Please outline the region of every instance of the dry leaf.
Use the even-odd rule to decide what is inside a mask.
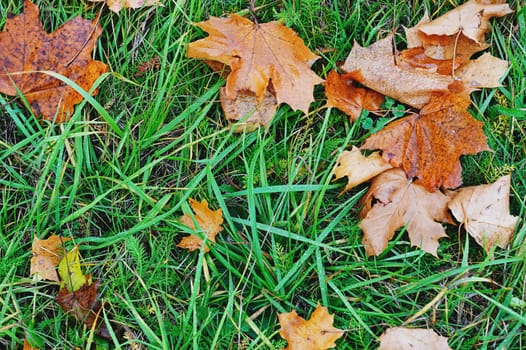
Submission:
[[[385,97],[381,94],[369,89],[356,86],[354,83],[355,79],[362,80],[358,71],[348,73],[341,75],[334,70],[329,72],[327,79],[324,84],[327,98],[327,107],[334,107],[339,109],[344,112],[349,116],[351,121],[356,120],[360,115],[363,108],[373,113],[377,113],[380,109]]]
[[[448,338],[440,336],[430,329],[414,329],[402,327],[397,327],[393,328],[389,328],[379,337],[380,345],[379,350],[451,350],[447,342]]]
[[[212,17],[207,21],[195,24],[208,33],[209,37],[190,43],[187,52],[188,57],[217,61],[229,66],[231,71],[226,80],[225,96],[233,100],[241,92],[249,91],[254,93],[259,101],[264,98],[265,92],[272,85],[278,104],[287,103],[294,109],[298,109],[307,113],[310,104],[313,100],[313,86],[324,81],[309,69],[318,58],[305,45],[295,32],[276,21],[259,24],[232,13],[231,18],[220,18]]]
[[[99,280],[90,285],[85,284],[76,291],[72,292],[69,291],[65,288],[61,288],[56,298],[56,300],[65,312],[72,315],[80,322],[84,324],[88,328],[92,328],[94,324],[97,331],[97,335],[105,337],[109,337],[108,331],[104,325],[99,322],[102,318],[99,315],[102,304],[99,297],[98,289],[100,285]]]
[[[423,17],[420,20],[417,24],[413,27],[408,28],[404,26],[404,30],[406,38],[407,46],[408,49],[412,48],[421,47],[423,43],[420,37],[420,32],[417,28],[422,24],[430,22],[430,18],[428,13],[426,9]]]
[[[189,213],[180,218],[181,223],[197,231],[193,218],[194,216],[200,231],[203,235],[207,237],[208,241],[215,242],[215,237],[222,229],[221,225],[223,224],[222,210],[220,209],[213,211],[208,208],[208,202],[203,199],[201,203],[195,200],[190,198],[189,201],[191,207],[195,214],[192,217]],[[201,237],[192,234],[192,235],[183,238],[177,246],[192,251],[201,249],[201,247],[204,241]],[[205,246],[203,251],[208,252],[209,250],[208,246]]]
[[[508,67],[508,62],[497,58],[487,53],[485,53],[478,58],[459,68],[459,70],[455,73],[464,83],[469,89],[473,89],[485,87],[488,88],[493,88],[501,86],[500,81],[506,74]]]
[[[382,158],[379,152],[374,152],[368,156],[363,156],[361,152],[357,147],[353,146],[351,151],[345,151],[341,153],[337,160],[336,165],[333,171],[335,175],[336,180],[346,176],[348,177],[348,182],[341,194],[362,183],[367,181],[386,170],[387,170],[393,167]]]
[[[61,237],[56,235],[52,235],[45,240],[41,240],[35,236],[32,245],[32,249],[33,257],[31,258],[30,275],[38,274],[40,278],[58,282],[59,280],[56,269],[64,254],[63,247],[63,243],[72,239],[67,237]]]
[[[7,19],[4,29],[0,34],[0,92],[9,95],[16,96],[19,89],[31,107],[35,115],[59,122],[66,121],[73,112],[74,105],[82,101],[82,96],[73,89],[61,81],[43,73],[33,72],[46,70],[56,72],[69,78],[86,90],[90,89],[97,78],[108,69],[106,65],[99,61],[92,60],[90,56],[96,41],[103,30],[100,25],[79,16],[69,21],[51,34],[46,33],[40,24],[38,7],[28,0],[25,0],[23,13]]]
[[[407,180],[404,172],[400,169],[392,169],[384,172],[374,178],[366,195],[361,201],[363,208],[359,215],[362,219],[360,226],[364,233],[363,242],[367,255],[378,255],[386,249],[396,230],[406,225],[412,247],[416,246],[437,257],[438,239],[447,236],[443,227],[439,222],[452,223],[447,210],[448,197],[441,192],[429,192],[422,186]]]
[[[349,72],[359,70],[363,78],[360,83],[384,95],[389,96],[401,102],[417,108],[422,108],[429,100],[432,93],[448,91],[448,87],[453,81],[452,77],[428,72],[420,69],[405,69],[394,62],[399,60],[393,54],[393,36],[390,35],[365,48],[355,43],[342,68],[344,71]]]
[[[148,6],[160,5],[162,6],[161,0],[88,0],[94,2],[105,2],[110,10],[118,14],[123,8],[128,8],[135,9]]]
[[[434,191],[441,187],[448,188],[456,188],[462,184],[461,172],[460,155],[473,154],[490,149],[486,142],[486,138],[482,129],[483,123],[473,118],[467,109],[471,103],[467,91],[442,94],[434,94],[419,114],[410,115],[389,124],[385,128],[369,137],[361,149],[383,149],[382,157],[393,166],[403,168],[410,180],[416,176],[423,185],[430,191]]]
[[[232,100],[226,96],[225,88],[223,86],[220,90],[220,96],[221,104],[227,120],[242,121],[242,123],[237,123],[235,132],[252,131],[262,125],[267,127],[275,115],[278,105],[275,95],[266,90],[263,97],[260,101],[252,91],[240,91]]]
[[[279,322],[281,326],[280,334],[288,343],[288,347],[284,350],[322,350],[336,347],[335,341],[342,336],[344,331],[333,327],[334,316],[329,314],[327,309],[319,304],[313,312],[310,319],[306,320],[301,317],[294,311],[287,313],[278,314]]]
[[[481,246],[489,253],[492,249],[496,245],[504,249],[511,239],[518,219],[517,217],[510,215],[509,210],[510,183],[511,179],[510,174],[500,178],[492,184],[466,187],[450,194],[452,198],[448,205],[453,215],[459,222],[464,223],[465,228],[468,232],[476,241]]]
[[[491,4],[493,3],[486,4],[478,0],[470,0],[462,5],[446,13],[440,17],[432,21],[418,25],[418,30],[427,35],[453,36],[460,32],[468,38],[477,43],[483,43],[485,34],[489,31],[489,19],[496,16],[500,17],[513,12],[510,8],[508,4],[501,3]]]

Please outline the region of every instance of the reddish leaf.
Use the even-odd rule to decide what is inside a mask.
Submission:
[[[359,76],[359,71],[340,75],[334,70],[329,72],[327,79],[324,84],[327,98],[327,106],[337,108],[344,112],[349,116],[351,121],[356,120],[360,115],[363,108],[373,113],[377,112],[381,109],[381,105],[385,99],[383,95],[372,90],[365,88],[359,87],[354,84],[355,79]]]
[[[51,34],[46,33],[39,21],[39,11],[37,6],[28,0],[24,1],[24,13],[7,19],[4,29],[0,34],[0,93],[16,96],[20,90],[36,115],[59,122],[65,121],[72,114],[74,105],[82,101],[82,96],[73,89],[61,81],[47,74],[34,72],[46,70],[56,72],[69,78],[86,90],[90,89],[97,78],[103,73],[107,71],[107,66],[101,62],[92,60],[90,56],[96,41],[102,31],[101,25],[77,16]]]
[[[105,2],[110,10],[118,14],[123,8],[128,8],[135,9],[148,6],[161,5],[161,0],[88,0],[94,2]]]
[[[86,325],[86,327],[91,328],[95,325],[98,334],[102,336],[107,336],[107,330],[104,325],[97,324],[101,319],[99,314],[102,306],[101,302],[99,298],[98,289],[100,285],[99,280],[90,285],[86,284],[82,286],[78,291],[70,292],[65,288],[61,288],[56,299],[59,304],[65,312],[72,315],[80,322]]]
[[[367,139],[361,149],[381,149],[383,158],[395,167],[402,167],[408,178],[418,177],[419,181],[430,191],[436,191],[439,187],[450,188],[455,188],[461,185],[461,165],[459,159],[461,155],[473,154],[490,149],[486,142],[486,137],[482,130],[483,123],[473,118],[467,110],[470,100],[467,92],[461,91],[456,93],[434,94],[428,104],[421,110],[420,114],[409,115],[390,124],[382,130]]]

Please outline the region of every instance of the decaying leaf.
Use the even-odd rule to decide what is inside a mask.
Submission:
[[[65,312],[72,315],[80,322],[86,325],[87,328],[91,328],[95,326],[98,335],[105,337],[110,336],[106,328],[98,322],[101,318],[99,314],[102,305],[98,291],[101,282],[97,281],[90,285],[86,283],[77,290],[75,291],[69,291],[65,288],[61,288],[57,296],[56,300]]]
[[[103,62],[92,60],[90,56],[96,42],[102,31],[101,26],[97,23],[84,19],[79,16],[69,21],[51,34],[46,33],[40,24],[38,7],[28,0],[25,0],[23,13],[7,19],[4,29],[0,34],[0,92],[9,95],[16,96],[20,90],[36,115],[46,119],[61,122],[67,120],[73,111],[74,105],[82,101],[82,96],[71,87],[59,80],[38,71],[52,71],[60,74],[70,79],[86,90],[90,90],[96,79],[109,68]]]
[[[91,277],[89,274],[85,276],[82,272],[80,262],[78,247],[77,244],[72,250],[66,253],[60,262],[58,266],[58,273],[61,279],[61,288],[66,288],[69,292],[73,292],[78,290],[85,284],[91,285]]]
[[[327,309],[319,304],[313,312],[310,319],[306,320],[299,316],[296,311],[286,313],[278,314],[279,322],[281,326],[280,334],[288,343],[288,347],[284,350],[322,350],[336,347],[335,341],[343,335],[344,331],[333,327],[334,316],[329,314]]]
[[[35,236],[32,245],[32,251],[33,255],[31,259],[30,275],[38,274],[41,279],[49,280],[59,282],[59,278],[56,269],[64,254],[63,247],[64,242],[69,241],[71,238],[52,235],[49,238],[42,240]]]
[[[318,58],[304,44],[296,33],[279,22],[255,23],[236,14],[232,14],[229,18],[220,18],[212,17],[206,21],[195,24],[208,33],[208,37],[191,43],[188,47],[187,56],[206,60],[218,61],[228,66],[231,71],[226,80],[224,95],[227,99],[235,100],[239,94],[245,95],[249,92],[253,93],[259,103],[264,97],[266,92],[274,91],[278,104],[287,103],[294,109],[298,109],[307,113],[310,104],[313,100],[313,87],[323,81],[309,68]]]
[[[39,348],[34,347],[26,340],[28,339],[24,339],[24,341],[23,350],[39,350]]]
[[[448,338],[440,336],[430,329],[420,329],[400,327],[393,328],[389,328],[379,337],[380,345],[378,350],[451,350],[447,342]]]
[[[195,230],[199,230],[198,232],[207,237],[208,241],[215,242],[215,237],[222,229],[223,218],[221,209],[213,211],[209,209],[207,201],[203,199],[201,203],[196,200],[190,198],[189,201],[191,207],[194,212],[194,215],[186,214],[180,218],[181,223]],[[202,238],[193,234],[183,238],[177,246],[192,251],[201,249],[204,242]],[[209,246],[204,247],[205,252],[209,252]],[[193,217],[197,223],[198,227],[194,224]]]
[[[382,94],[367,88],[359,87],[354,84],[354,80],[362,80],[359,71],[347,73],[341,75],[334,71],[330,71],[324,84],[328,107],[334,107],[344,112],[349,116],[351,121],[356,120],[360,115],[363,108],[375,114],[381,110],[381,105],[385,98]]]
[[[489,253],[495,245],[504,249],[511,239],[518,219],[517,217],[510,215],[509,208],[509,202],[510,186],[511,178],[509,174],[500,178],[492,184],[465,187],[449,194],[452,198],[448,205],[453,215],[459,222],[464,223],[466,230],[476,241],[481,246]]]
[[[447,236],[443,227],[439,222],[452,223],[447,208],[449,198],[441,192],[429,192],[421,185],[408,181],[403,170],[397,168],[385,171],[373,179],[368,192],[361,201],[363,207],[359,215],[362,219],[360,226],[364,233],[363,242],[367,255],[378,255],[386,249],[396,230],[406,226],[412,247],[416,246],[437,257],[438,239]]]
[[[227,98],[225,90],[223,86],[220,90],[220,96],[221,104],[227,120],[242,121],[242,122],[236,124],[236,132],[252,131],[262,125],[267,127],[275,115],[278,105],[277,101],[274,94],[267,90],[266,89],[262,99],[258,99],[254,93],[250,91],[239,91],[237,95],[233,98]]]
[[[418,26],[418,30],[428,36],[432,35],[441,36],[454,36],[461,32],[466,37],[475,42],[480,43],[484,42],[484,36],[489,30],[489,19],[496,16],[500,17],[513,12],[510,8],[508,4],[499,2],[490,2],[478,0],[470,0],[459,7],[457,7],[438,18],[427,23],[423,23]]]
[[[475,89],[484,87],[489,88],[493,88],[501,86],[500,80],[506,73],[509,65],[507,61],[495,57],[487,53],[485,53],[478,58],[460,67],[455,73],[469,89]]]
[[[159,5],[162,5],[161,0],[88,0],[94,2],[105,2],[110,10],[118,14],[123,8],[128,8],[135,9],[143,7]]]
[[[416,108],[421,108],[429,101],[431,94],[439,92],[448,92],[448,86],[454,81],[450,76],[432,73],[419,69],[405,69],[396,63],[398,58],[393,55],[393,36],[390,35],[365,48],[355,43],[351,51],[344,64],[341,68],[347,72],[359,71],[363,78],[360,83],[380,93]]]
[[[467,110],[471,102],[466,91],[432,94],[430,101],[418,114],[410,115],[389,124],[385,128],[369,137],[361,149],[383,149],[382,157],[394,167],[402,167],[410,180],[416,176],[420,182],[430,191],[434,191],[441,187],[448,188],[456,188],[462,184],[461,172],[460,155],[473,154],[490,149],[486,142],[486,137],[483,132],[482,127],[483,123],[473,118]]]
[[[379,152],[374,152],[368,156],[363,156],[361,152],[357,147],[353,146],[351,151],[345,151],[341,153],[337,160],[336,166],[333,171],[335,175],[336,180],[346,176],[348,177],[348,182],[341,194],[353,188],[358,185],[371,179],[384,171],[392,168],[392,166],[382,158]]]

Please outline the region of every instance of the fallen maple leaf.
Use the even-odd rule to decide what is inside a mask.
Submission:
[[[353,47],[342,68],[346,72],[352,72],[358,70],[363,78],[358,82],[380,93],[391,97],[401,102],[417,108],[422,108],[428,102],[432,94],[438,92],[447,92],[449,84],[453,83],[453,79],[449,76],[429,72],[419,69],[407,69],[397,64],[398,57],[393,54],[393,36],[390,35],[385,38],[378,41],[366,48],[362,47],[355,42]]]
[[[287,103],[294,109],[298,109],[307,114],[310,103],[313,101],[313,87],[323,81],[309,68],[319,58],[310,51],[296,33],[279,22],[255,23],[236,14],[232,14],[229,18],[222,18],[212,17],[208,20],[195,24],[208,33],[209,37],[190,43],[187,50],[188,57],[217,61],[229,66],[231,71],[226,79],[225,98],[235,100],[239,94],[254,93],[259,103],[263,99],[267,91],[274,91],[276,99],[278,104]]]
[[[123,8],[128,8],[135,9],[148,6],[162,5],[161,0],[88,0],[94,2],[105,2],[110,10],[118,14]]]
[[[489,19],[496,16],[500,17],[513,12],[510,8],[508,4],[498,2],[496,3],[478,0],[471,0],[457,7],[438,18],[432,21],[418,25],[418,30],[426,35],[447,36],[454,36],[461,32],[466,37],[477,43],[484,43],[484,36],[489,30]]]
[[[39,348],[34,347],[26,340],[28,339],[24,339],[24,341],[23,350],[39,350]]]
[[[103,30],[100,25],[79,16],[69,21],[51,34],[46,33],[39,21],[39,11],[37,6],[26,0],[23,13],[7,19],[4,29],[0,34],[0,92],[9,95],[16,96],[20,91],[31,107],[35,115],[59,122],[66,121],[73,112],[74,105],[82,101],[82,96],[71,87],[59,80],[47,74],[38,72],[44,70],[56,72],[70,79],[86,90],[90,89],[97,78],[108,69],[106,64],[91,59],[90,55],[96,41]]]
[[[347,73],[341,75],[334,71],[330,71],[324,84],[327,98],[327,107],[334,107],[339,109],[344,112],[349,116],[351,121],[356,120],[360,115],[363,108],[373,113],[377,112],[381,109],[381,105],[385,98],[381,93],[365,88],[359,87],[354,84],[354,80],[362,80],[359,71]]]
[[[316,308],[313,312],[310,319],[306,320],[299,316],[295,310],[288,313],[277,314],[281,326],[280,335],[288,342],[288,346],[285,350],[323,350],[336,347],[335,341],[342,336],[344,331],[333,327],[334,316],[329,314],[327,308],[318,304]]]
[[[379,337],[380,345],[378,350],[451,350],[447,342],[448,338],[440,336],[430,329],[414,329],[402,327],[397,327],[393,328],[389,328]]]
[[[220,209],[213,211],[209,209],[207,201],[203,199],[201,203],[200,203],[194,199],[190,198],[189,203],[195,214],[194,215],[186,214],[180,218],[181,223],[195,230],[197,230],[193,217],[197,223],[200,232],[207,237],[208,241],[215,242],[215,237],[222,229],[221,225],[223,224],[222,210]],[[184,248],[192,251],[201,249],[204,242],[202,238],[193,234],[183,238],[177,247]],[[209,247],[205,246],[203,251],[208,252],[209,251]]]
[[[408,181],[403,170],[397,168],[385,171],[373,179],[369,190],[361,202],[363,207],[359,215],[362,219],[360,226],[364,233],[363,244],[368,255],[378,255],[386,249],[396,230],[406,225],[412,247],[416,246],[437,257],[438,238],[447,237],[443,226],[438,222],[453,223],[447,210],[448,197],[441,192],[429,192],[421,185]]]
[[[423,185],[430,191],[434,191],[440,187],[449,188],[456,188],[462,184],[461,172],[460,155],[473,154],[490,149],[486,142],[486,138],[482,129],[483,123],[473,118],[467,109],[471,102],[467,91],[460,91],[432,95],[430,100],[418,114],[414,114],[395,121],[389,124],[382,130],[370,136],[361,149],[383,149],[382,157],[394,167],[402,167],[410,180],[416,176]]]
[[[488,53],[484,53],[480,57],[465,64],[459,68],[455,75],[461,79],[467,88],[474,89],[486,87],[487,88],[493,88],[501,86],[500,80],[506,73],[509,65],[507,61],[494,57]]]
[[[333,170],[336,180],[344,176],[348,176],[348,182],[341,194],[362,183],[369,180],[384,171],[392,168],[392,166],[382,158],[379,152],[374,152],[368,156],[363,156],[361,152],[357,147],[353,146],[351,151],[345,151],[341,153],[337,160],[336,165]]]
[[[32,255],[30,269],[30,275],[37,274],[40,278],[59,282],[59,278],[57,274],[56,268],[63,257],[63,246],[64,242],[69,241],[71,238],[52,235],[49,238],[42,240],[35,236],[32,245]]]
[[[448,205],[454,217],[460,222],[464,224],[467,231],[476,241],[480,245],[489,253],[495,245],[504,249],[511,239],[518,219],[519,218],[509,214],[509,202],[510,186],[511,178],[509,174],[500,178],[492,184],[465,187],[449,194],[452,198]]]

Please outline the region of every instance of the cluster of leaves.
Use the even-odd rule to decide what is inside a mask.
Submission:
[[[392,34],[366,48],[355,45],[341,68],[343,75],[331,70],[325,81],[309,69],[319,57],[310,51],[296,33],[279,22],[255,23],[238,15],[196,23],[210,36],[190,44],[186,53],[190,57],[204,59],[213,70],[226,78],[226,86],[220,90],[221,103],[227,119],[237,121],[235,126],[239,132],[269,125],[280,103],[285,103],[308,114],[315,84],[325,83],[327,106],[342,109],[354,122],[365,109],[382,116],[385,96],[410,106],[414,112],[388,125],[368,138],[362,146],[340,154],[334,172],[336,178],[348,177],[347,190],[372,179],[369,191],[362,200],[361,223],[366,253],[378,256],[386,247],[397,229],[406,226],[412,244],[437,256],[438,238],[447,237],[441,223],[455,224],[450,212],[489,253],[497,245],[505,247],[513,233],[517,218],[509,215],[508,202],[511,178],[505,175],[492,184],[463,188],[450,192],[461,185],[460,156],[489,150],[481,124],[468,113],[471,92],[476,89],[496,87],[507,70],[507,63],[486,53],[473,60],[472,56],[488,47],[483,38],[489,29],[488,20],[511,12],[507,4],[472,0],[432,22],[425,16],[417,26],[405,30],[408,49],[398,52]],[[38,21],[38,7],[26,0],[23,13],[7,20],[4,30],[0,34],[1,59],[3,71],[0,75],[0,93],[22,97],[35,115],[54,122],[67,121],[75,105],[87,96],[97,94],[96,80],[108,70],[107,64],[89,58],[101,31],[98,22],[77,17],[51,34],[46,33]],[[68,252],[64,251],[65,238],[53,235],[45,240],[34,239],[30,273],[40,280],[60,282],[57,302],[83,324],[105,337],[107,331],[97,320],[102,306],[98,290],[100,283],[83,274],[77,245]],[[294,312],[277,315],[282,328],[280,335],[290,343],[288,349],[324,349],[333,347],[343,332],[333,326],[333,317],[319,304],[308,322]],[[177,245],[182,248],[207,252],[222,228],[223,219],[221,210],[209,210],[207,201],[189,200],[195,214],[186,214],[179,220],[193,232]],[[381,338],[381,348],[395,348],[400,340],[414,343],[431,336],[403,328],[387,330]],[[117,13],[124,7],[135,8],[159,3],[155,0],[106,1],[110,9]],[[447,348],[447,340],[438,336],[436,342]],[[381,149],[366,156],[361,151]]]

